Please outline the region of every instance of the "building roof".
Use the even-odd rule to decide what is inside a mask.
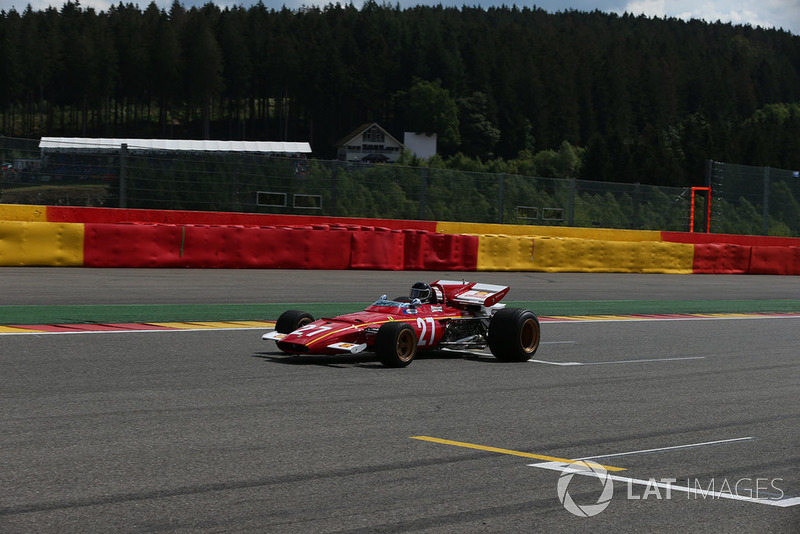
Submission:
[[[376,122],[366,123],[359,126],[351,132],[339,140],[335,145],[337,147],[343,146],[353,139],[362,135],[364,131],[374,126],[378,127],[382,131],[384,132],[387,137],[402,147],[404,145],[395,138],[387,131]]]
[[[240,152],[286,154],[311,154],[311,148],[308,142],[235,141],[195,140],[160,139],[114,138],[41,137],[39,148],[55,151],[62,150],[118,150],[124,143],[130,151],[191,151]]]

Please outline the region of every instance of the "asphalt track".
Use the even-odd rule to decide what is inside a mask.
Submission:
[[[366,356],[301,358],[282,355],[260,338],[261,330],[191,330],[147,333],[0,335],[0,466],[0,532],[10,532],[800,532],[800,359],[800,317],[723,315],[715,319],[620,320],[542,323],[543,343],[533,362],[506,365],[485,354],[428,353],[403,370],[385,369]],[[419,279],[459,278],[452,273],[112,270],[0,269],[0,303],[5,311],[16,306],[79,305],[197,305],[371,301],[379,293],[393,293]],[[798,279],[792,277],[464,273],[469,279],[510,284],[512,301],[572,301],[579,311],[588,301],[614,301],[619,304],[750,301],[754,310],[767,302],[800,299]],[[613,479],[568,474],[581,458],[606,466]],[[604,501],[602,479],[613,485],[613,497]],[[597,514],[578,518],[562,502],[574,510]]]

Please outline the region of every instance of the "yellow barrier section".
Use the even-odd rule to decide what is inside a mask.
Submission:
[[[0,221],[0,266],[83,266],[84,225],[77,223],[61,223]]]
[[[480,235],[479,240],[477,271],[532,271],[555,272],[604,272],[692,274],[694,248],[692,244],[671,243],[654,241],[610,241],[498,235]]]
[[[16,221],[39,222],[47,222],[47,206],[29,205],[0,204],[0,221]]]
[[[534,241],[532,237],[501,235],[480,235],[476,271],[528,271],[532,270],[533,249]]]
[[[549,226],[517,225],[446,222],[437,222],[437,232],[448,234],[494,234],[528,236],[539,236],[588,239],[611,241],[629,241],[633,242],[648,241],[661,241],[661,231],[604,229]]]
[[[694,245],[688,244],[651,241],[635,242],[605,241],[578,239],[534,238],[532,270],[550,272],[607,272],[692,274]]]

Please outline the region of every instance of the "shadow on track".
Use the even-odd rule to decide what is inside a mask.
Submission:
[[[255,353],[251,356],[273,363],[278,363],[286,365],[311,365],[333,367],[339,368],[353,366],[368,368],[388,369],[378,362],[374,353],[369,352],[357,354],[325,355],[293,355],[277,351],[275,352],[261,352]],[[485,357],[474,353],[436,350],[429,350],[416,353],[414,360],[466,360],[484,363],[503,363],[489,355]]]

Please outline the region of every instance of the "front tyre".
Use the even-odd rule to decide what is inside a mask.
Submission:
[[[534,355],[540,344],[540,326],[537,316],[532,312],[528,310],[512,308],[506,308],[498,311],[491,317],[488,333],[488,344],[493,355],[501,361],[516,362],[523,362],[528,360]]]
[[[417,340],[416,335],[412,327],[406,323],[398,322],[390,322],[381,326],[376,334],[375,343],[375,352],[379,360],[384,366],[396,368],[405,367],[410,364],[416,354],[417,344]]]
[[[288,334],[301,327],[314,321],[313,316],[306,312],[295,310],[288,310],[281,315],[276,322],[275,330],[279,333]]]

